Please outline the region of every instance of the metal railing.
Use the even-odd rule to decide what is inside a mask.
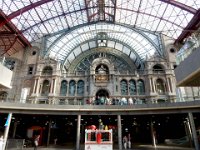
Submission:
[[[26,139],[8,139],[6,143],[6,148],[4,149],[9,150],[22,150],[24,148],[25,140]]]
[[[0,100],[0,103],[11,103],[30,104],[38,104],[55,105],[119,105],[133,105],[148,104],[167,103],[173,103],[180,102],[182,103],[190,101],[196,101],[200,100],[200,95],[199,97],[195,97],[189,96],[179,98],[169,99],[168,98],[164,96],[165,97],[155,98],[151,98],[151,99],[143,97],[139,98],[133,98],[133,100],[131,103],[128,99],[128,97],[126,100],[118,99],[110,99],[110,101],[106,101],[102,104],[102,103],[100,104],[96,101],[98,100],[94,100],[87,98],[80,99],[74,98],[55,98],[53,101],[47,98],[45,99],[36,99],[38,100],[28,98],[23,100],[16,100],[10,99]]]

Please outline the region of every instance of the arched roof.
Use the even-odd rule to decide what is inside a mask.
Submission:
[[[46,52],[44,52],[44,55],[49,56],[61,62],[66,62],[70,63],[74,59],[83,52],[90,49],[98,47],[108,47],[116,49],[124,53],[131,58],[136,65],[141,63],[146,60],[147,56],[150,57],[156,54],[158,56],[163,57],[163,53],[159,35],[148,32],[143,31],[129,28],[130,27],[115,24],[103,23],[96,23],[94,24],[86,25],[76,28],[69,30],[66,29],[48,36],[46,39]]]
[[[0,7],[3,11],[8,17],[7,21],[11,20],[24,35],[29,41],[33,41],[37,39],[46,34],[49,34],[64,29],[68,28],[69,29],[73,27],[84,23],[88,23],[102,21],[108,22],[125,24],[133,26],[137,28],[141,28],[157,32],[159,32],[175,39],[177,39],[186,27],[193,17],[197,14],[200,7],[200,2],[197,0],[7,0],[5,1],[0,1]]]
[[[86,39],[87,40],[94,41],[95,35],[99,32],[107,33],[109,41],[114,41],[115,43],[121,43],[124,47],[131,46],[128,48],[130,51],[129,56],[137,55],[138,60],[144,60],[145,56],[153,53],[162,56],[162,48],[157,38],[157,42],[153,39],[154,35],[163,34],[175,40],[181,40],[197,27],[197,22],[199,22],[200,14],[200,0],[8,0],[0,1],[0,8],[7,17],[0,24],[0,29],[5,23],[12,22],[20,32],[17,32],[28,39],[31,42],[41,38],[42,37],[50,37],[47,44],[56,44],[52,46],[48,45],[44,55],[50,55],[55,54],[55,57],[63,62],[68,60],[68,56],[72,54],[74,49]],[[71,39],[72,43],[68,46],[72,48],[68,50],[68,47],[58,49],[59,45],[56,43],[60,43],[64,46],[63,42],[69,37],[69,33],[73,33],[76,27],[78,33],[80,26],[82,30],[81,34],[74,37],[80,40],[78,43],[76,39]],[[115,29],[108,28],[106,27],[96,30],[102,22]],[[121,33],[125,28],[122,26],[126,26],[126,31],[131,31],[132,34],[116,33],[118,28]],[[91,24],[97,24],[95,29],[88,30],[87,27],[82,28],[82,27],[87,25],[92,27]],[[140,47],[140,40],[144,41],[143,42]],[[138,31],[137,35],[134,31]],[[142,45],[145,49],[141,49]],[[85,29],[87,29],[87,34]]]

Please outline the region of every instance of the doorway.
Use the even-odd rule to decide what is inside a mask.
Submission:
[[[98,91],[97,90],[95,104],[98,105],[103,105],[107,104],[108,99],[107,101],[108,98],[109,100],[109,94],[107,90],[103,89],[102,89]]]

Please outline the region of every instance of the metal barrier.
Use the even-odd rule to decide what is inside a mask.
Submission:
[[[25,142],[25,139],[8,139],[6,145],[6,150],[23,150]]]

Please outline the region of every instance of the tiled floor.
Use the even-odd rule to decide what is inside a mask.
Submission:
[[[151,145],[136,145],[131,149],[126,149],[129,150],[196,150],[193,148],[183,147],[171,146],[163,145],[159,145],[155,147],[154,147]],[[75,150],[75,148],[59,147],[39,147],[38,150]],[[24,148],[24,150],[33,150],[34,148],[32,147],[30,148]],[[82,145],[80,150],[84,150],[84,145],[83,147]],[[117,149],[112,149],[115,150],[119,150]]]

